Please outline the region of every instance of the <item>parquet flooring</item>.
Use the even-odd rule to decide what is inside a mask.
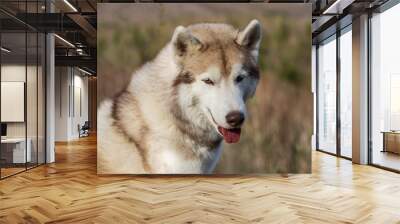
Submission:
[[[56,163],[39,167],[21,174],[0,181],[0,223],[211,223],[400,223],[400,175],[368,166],[352,165],[351,162],[318,152],[313,152],[313,174],[290,175],[286,177],[278,175],[254,176],[203,177],[193,176],[185,177],[159,176],[155,177],[137,176],[96,176],[96,140],[94,136],[67,144],[56,144]]]
[[[2,178],[3,176],[6,177],[12,175],[25,170],[25,167],[21,168],[23,167],[19,168],[20,167],[16,168],[13,167],[9,168],[10,167],[4,168],[4,167],[0,169],[2,169],[1,172]]]

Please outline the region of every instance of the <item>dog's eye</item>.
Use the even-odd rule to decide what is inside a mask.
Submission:
[[[235,82],[237,83],[241,82],[244,78],[244,76],[242,75],[240,75],[236,77]]]
[[[202,81],[207,84],[210,85],[214,85],[214,83],[211,79],[207,78],[205,79],[202,80]]]

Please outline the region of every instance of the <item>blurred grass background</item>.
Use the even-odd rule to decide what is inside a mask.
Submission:
[[[146,62],[154,58],[170,39],[176,26],[204,22],[216,22],[227,23],[239,28],[243,28],[253,19],[257,19],[262,23],[263,35],[259,59],[261,78],[254,98],[250,99],[248,103],[249,116],[242,131],[241,141],[237,144],[224,145],[224,151],[215,173],[306,173],[311,171],[311,143],[312,125],[311,62],[311,9],[309,4],[272,4],[256,3],[186,4],[98,4],[98,98],[99,102],[106,98],[114,95],[128,84],[132,72]]]

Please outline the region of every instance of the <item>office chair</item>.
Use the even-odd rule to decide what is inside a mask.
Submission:
[[[79,138],[82,137],[87,137],[89,134],[90,125],[89,121],[85,121],[84,125],[81,128],[79,124],[78,126],[79,132]]]

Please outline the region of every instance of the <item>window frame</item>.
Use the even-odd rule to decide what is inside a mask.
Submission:
[[[326,36],[322,39],[318,40],[316,47],[315,55],[316,59],[316,78],[315,76],[316,84],[316,132],[316,151],[322,152],[348,160],[352,160],[353,158],[342,155],[341,150],[341,131],[340,106],[341,100],[340,93],[341,76],[340,59],[340,40],[341,36],[348,32],[352,32],[352,28],[348,28],[352,26],[351,16],[347,16],[340,20],[329,28],[327,30],[334,28],[336,31]],[[319,52],[318,50],[322,42],[326,42],[330,38],[335,35],[335,38],[329,41],[336,41],[336,96],[336,149],[335,153],[330,152],[321,148],[320,149],[319,136],[319,121],[320,123],[319,114],[319,105],[320,101],[319,96],[319,87],[320,83],[319,76],[320,78],[319,69]]]

